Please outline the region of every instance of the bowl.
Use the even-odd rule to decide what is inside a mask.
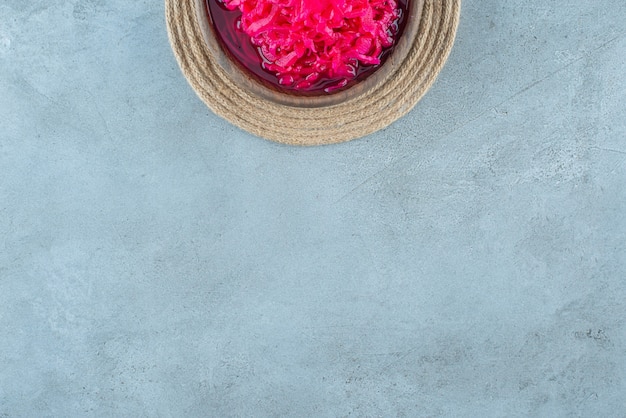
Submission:
[[[335,105],[355,98],[383,83],[393,74],[397,71],[405,59],[413,44],[417,35],[422,11],[424,4],[424,0],[409,0],[408,14],[405,27],[390,54],[382,65],[366,78],[343,90],[332,93],[322,93],[315,95],[301,95],[285,90],[281,90],[267,84],[250,74],[231,54],[222,44],[216,31],[206,0],[193,0],[195,4],[196,19],[199,25],[203,40],[218,64],[229,74],[233,82],[244,89],[260,98],[279,104],[296,107],[315,108]]]

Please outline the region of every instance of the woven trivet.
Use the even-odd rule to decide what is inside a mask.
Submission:
[[[202,35],[201,26],[196,8],[199,0],[166,0],[166,16],[169,39],[182,71],[197,94],[212,111],[237,126],[258,136],[278,142],[296,145],[320,145],[346,141],[367,135],[386,127],[412,109],[433,83],[444,64],[453,45],[459,17],[461,0],[425,0],[422,11],[417,35],[401,65],[381,83],[348,100],[330,105],[312,108],[279,103],[260,96],[239,85],[207,45]]]

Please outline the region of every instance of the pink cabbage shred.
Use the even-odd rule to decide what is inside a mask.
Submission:
[[[393,45],[394,35],[401,12],[395,0],[221,0],[228,10],[238,9],[242,14],[239,26],[251,39],[261,55],[263,68],[277,75],[279,84],[301,90],[308,90],[321,78],[336,80],[330,87],[325,87],[327,92],[344,87],[357,76],[357,68],[362,65],[379,65],[382,51]]]

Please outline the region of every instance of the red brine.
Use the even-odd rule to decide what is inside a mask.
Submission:
[[[409,0],[207,0],[214,27],[222,44],[242,66],[259,78],[279,88],[301,94],[320,94],[338,91],[366,78],[382,65],[392,51],[404,28]]]

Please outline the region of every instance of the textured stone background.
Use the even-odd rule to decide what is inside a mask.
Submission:
[[[342,145],[304,149],[281,146],[248,135],[211,114],[192,92],[177,67],[168,44],[161,0],[3,0],[0,4],[0,417],[61,416],[538,416],[626,417],[626,3],[622,0],[557,0],[465,1],[455,50],[433,89],[408,116],[376,135]]]

